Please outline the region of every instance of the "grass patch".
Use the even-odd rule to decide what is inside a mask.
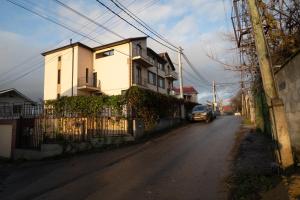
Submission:
[[[273,154],[271,148],[272,142],[269,138],[262,134],[257,132],[249,127],[243,126],[237,134],[235,144],[232,150],[233,159],[231,176],[227,180],[229,188],[229,194],[228,199],[237,200],[258,200],[262,198],[261,196],[264,192],[269,191],[276,187],[281,181],[281,177],[276,174],[271,164],[274,162]],[[244,120],[243,124],[249,123],[250,121]]]
[[[230,177],[230,182],[232,183],[230,199],[235,200],[256,200],[261,198],[260,193],[263,192],[268,191],[276,186],[280,180],[280,177],[271,175],[271,176],[260,175],[246,174],[241,173],[239,174],[235,174],[234,176]]]
[[[242,124],[247,125],[253,125],[253,124],[250,119],[246,118],[244,118]]]

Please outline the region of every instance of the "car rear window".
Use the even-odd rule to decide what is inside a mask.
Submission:
[[[206,107],[204,106],[197,106],[195,107],[194,107],[192,111],[205,111],[206,109]]]

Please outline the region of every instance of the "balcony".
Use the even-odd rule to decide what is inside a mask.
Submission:
[[[101,90],[100,80],[97,79],[93,77],[82,77],[78,78],[78,87],[77,85],[78,90],[80,90],[88,92],[100,92]]]
[[[139,86],[145,88],[147,88],[148,87],[148,83],[147,79],[141,78],[136,77],[134,85]]]
[[[146,67],[151,67],[153,66],[153,62],[151,62],[151,61],[147,54],[147,51],[142,49],[134,48],[133,49],[133,53],[132,60],[137,62],[143,66]]]
[[[178,74],[174,71],[170,71],[166,73],[165,78],[172,79],[173,80],[177,80],[178,78]]]

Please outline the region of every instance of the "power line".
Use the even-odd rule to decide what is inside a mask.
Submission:
[[[188,75],[190,76],[188,77],[194,78],[194,80],[201,82],[202,82],[200,79],[195,76],[193,76],[195,75],[191,73],[184,68],[183,67],[183,72],[184,72]],[[210,88],[210,86],[208,85],[202,84],[204,85],[196,84],[202,87]],[[188,79],[186,76],[185,79]]]
[[[98,0],[96,0],[97,2],[110,11],[116,15],[128,24],[134,28],[142,33],[146,36],[150,38],[158,43],[175,52],[179,52],[178,51],[177,49],[174,49],[163,43],[156,39],[151,36],[150,36],[142,30],[141,29],[137,27],[133,24],[121,16],[109,7],[100,1]]]
[[[84,34],[77,31],[73,30],[69,27],[50,18],[49,18],[46,16],[39,13],[24,6],[12,1],[13,0],[5,0],[8,1],[13,4],[18,6],[36,15],[40,16],[40,17],[52,22],[53,23],[57,24],[57,25],[61,26],[66,29],[72,32],[82,36],[91,40],[101,45],[105,45],[103,43],[96,40],[92,38],[87,35],[84,35]],[[115,51],[116,51],[127,56],[131,56],[119,50],[115,49]]]
[[[190,61],[184,53],[183,56],[183,57],[186,61],[195,74],[202,80],[207,84],[210,85],[212,84],[198,72],[194,66]]]
[[[28,75],[32,72],[36,70],[37,70],[42,67],[44,63],[43,62],[44,61],[37,63],[40,65],[36,65],[36,67],[30,69],[32,70],[28,71],[21,75],[16,78],[15,78],[11,80],[5,81],[4,83],[0,82],[2,86],[3,85],[4,85],[13,81],[16,81]],[[45,63],[46,64],[48,64],[54,61],[58,56],[53,56],[46,62]],[[61,55],[62,56],[66,55],[72,52],[70,51],[67,52]]]
[[[10,68],[10,69],[6,71],[1,73],[0,77],[3,77],[19,68],[24,66],[24,64],[34,60],[38,58],[40,56],[35,56],[37,55],[30,57],[26,59],[18,64],[8,68]],[[47,49],[51,49],[63,42],[68,38],[71,38],[72,36],[73,35],[69,35],[69,36],[62,40],[60,40],[57,42],[55,43],[58,43],[52,46],[54,47],[48,47],[44,49],[41,49],[40,52],[46,51]],[[101,15],[97,15],[94,20],[99,19],[99,17],[104,16],[104,14],[108,13],[108,11]],[[115,17],[115,15],[113,16],[104,22],[102,23],[105,24]],[[126,6],[129,6],[133,4],[133,3],[138,0],[133,0]],[[91,24],[89,23],[87,23],[80,28],[81,29],[82,29],[87,26]],[[95,31],[96,31],[97,27],[87,34],[90,35]],[[149,1],[148,3],[152,3],[151,4],[157,2],[157,0],[153,1]],[[29,2],[33,5],[35,5],[35,7],[38,7],[38,5],[31,2]],[[148,7],[149,5],[149,4],[147,4],[143,7]],[[84,37],[80,37],[82,38],[77,41],[81,41]],[[71,34],[75,35],[74,33]],[[95,39],[95,38],[96,37],[92,38]]]
[[[122,39],[124,39],[126,38],[108,28],[102,25],[90,18],[74,9],[65,4],[58,0],[51,0],[54,1],[67,9],[74,13],[75,13],[80,16],[93,23],[109,32],[113,34]]]
[[[144,11],[145,9],[150,7],[154,5],[159,1],[157,0],[149,0],[151,1],[147,1],[149,2],[147,3],[137,11],[139,13]],[[121,21],[121,19],[118,20],[120,21],[116,21],[110,24],[111,26],[115,27],[119,25]],[[104,22],[102,23],[105,24],[114,18],[118,16],[114,15],[112,16],[107,20]],[[133,0],[132,2],[127,5],[128,6],[132,5],[135,1],[136,1],[138,0]],[[94,36],[96,37],[93,37],[94,40],[97,36]],[[123,11],[118,12],[120,13]],[[101,30],[100,33],[102,33]],[[108,12],[110,11],[105,11]],[[94,29],[95,30],[98,28]]]
[[[15,79],[4,82],[4,84],[7,84],[9,82],[18,80],[26,76],[32,72],[39,69],[39,67],[41,67],[43,66],[40,66],[36,68],[31,69],[30,71],[23,74],[16,78]],[[43,16],[39,15],[39,13],[32,11],[31,10],[26,8],[26,7],[14,2],[7,0],[8,1],[13,4],[22,8],[26,10],[43,18],[47,20],[48,20],[48,18]],[[99,42],[94,40],[94,38],[90,38],[85,36],[82,34],[78,33],[75,31],[71,30],[67,27],[64,26],[52,20],[49,20],[52,22],[58,25],[62,26],[67,29],[74,33],[78,34],[82,36],[82,38],[87,38],[96,42],[99,43]],[[154,4],[158,1],[149,1],[150,4],[147,4],[147,6],[155,5]],[[112,19],[115,16],[113,16],[105,22],[105,23]],[[131,2],[130,5],[134,2],[137,0],[135,0]],[[83,28],[89,24],[87,24],[82,27]],[[93,31],[88,34],[89,36],[90,34],[95,31]],[[51,58],[58,57],[56,56],[55,56]],[[60,42],[60,43],[64,41],[64,40]],[[100,17],[99,15],[97,18]],[[40,61],[38,64],[41,63]],[[96,30],[95,28],[94,30]]]
[[[165,42],[176,49],[179,47],[177,47],[171,43],[166,39],[158,33],[155,31],[141,19],[128,9],[118,1],[116,0],[109,0],[112,2],[120,9],[123,11],[130,17],[139,24],[143,27],[149,31],[154,35],[156,36],[161,40]]]

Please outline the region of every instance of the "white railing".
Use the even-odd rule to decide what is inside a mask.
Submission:
[[[81,77],[79,78],[78,79],[78,87],[86,86],[91,87],[100,88],[100,80],[96,79],[92,77]]]
[[[178,75],[177,72],[173,71],[170,71],[166,73],[166,77],[171,77],[175,79],[178,79]]]

